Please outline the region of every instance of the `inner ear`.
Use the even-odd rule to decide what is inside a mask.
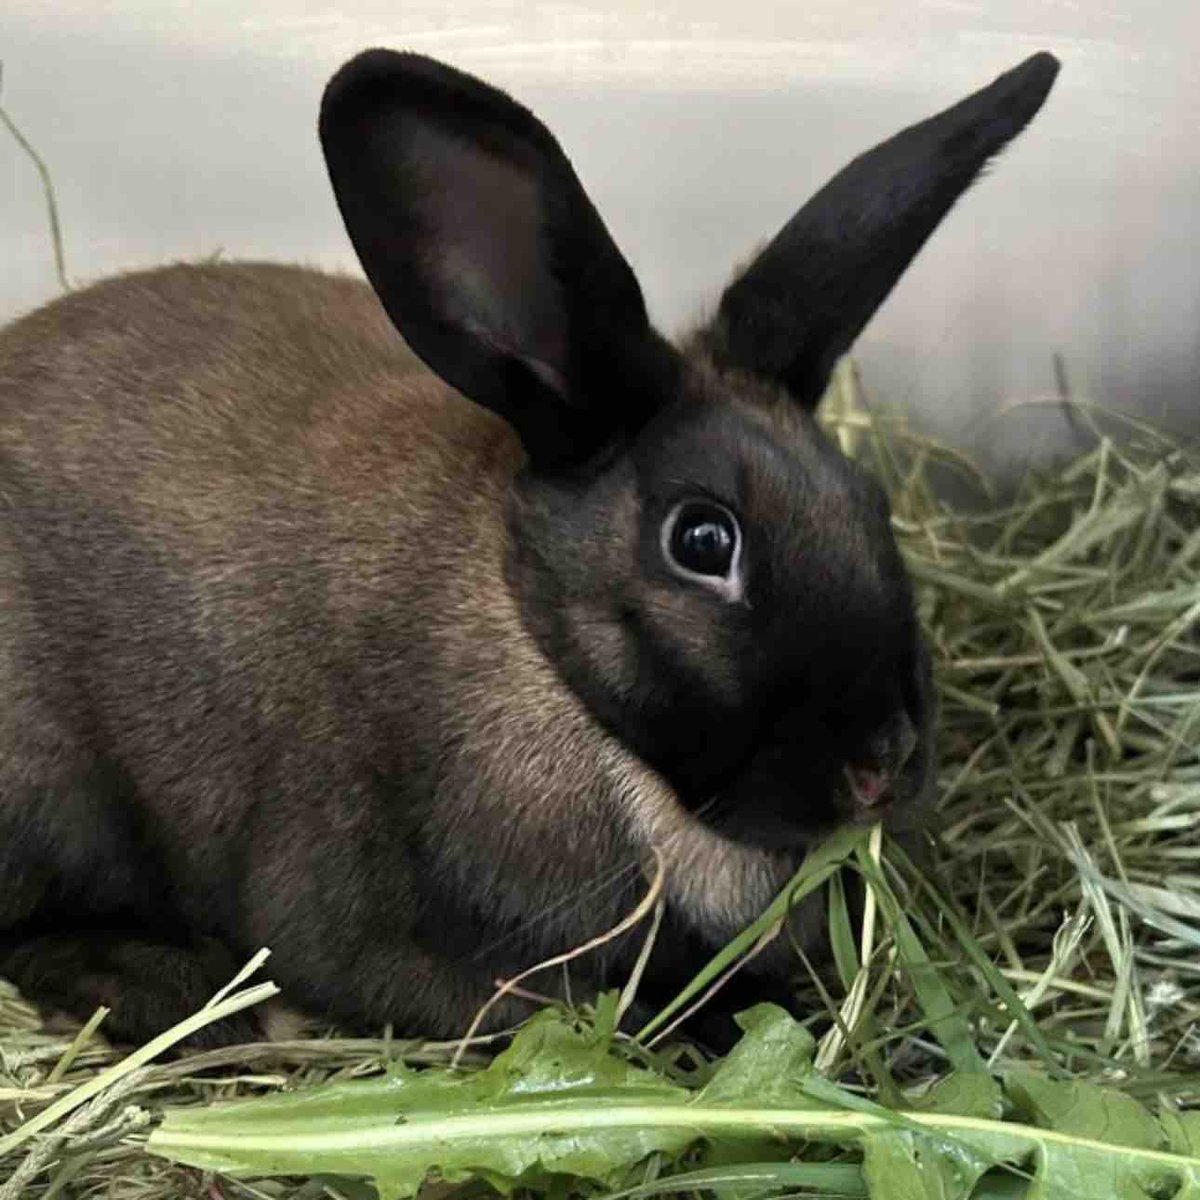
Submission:
[[[651,330],[639,286],[553,136],[526,108],[475,78],[420,56],[373,49],[348,62],[327,87],[321,108],[321,140],[339,208],[366,274],[399,331],[430,368],[465,396],[505,417],[517,433],[536,468],[551,469],[587,462],[646,424],[670,393],[677,366],[674,352]]]
[[[434,292],[446,298],[447,318],[477,336],[498,353],[523,362],[543,384],[566,399],[567,340],[566,306],[562,288],[547,266],[551,257],[539,211],[540,199],[534,173],[488,151],[487,147],[455,136],[452,132],[419,124],[406,134],[417,177],[423,176],[424,195],[418,202],[425,226],[425,265]]]

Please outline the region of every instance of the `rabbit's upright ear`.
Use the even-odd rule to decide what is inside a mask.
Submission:
[[[409,344],[436,373],[471,399],[503,416],[514,427],[536,467],[555,467],[587,460],[620,432],[637,430],[652,415],[666,389],[662,375],[674,370],[674,353],[650,328],[640,288],[552,134],[530,113],[503,93],[463,73],[418,55],[371,49],[347,63],[325,89],[319,129],[331,180],[349,234],[372,286]]]
[[[1040,108],[1058,72],[1058,60],[1043,51],[949,109],[907,129],[855,159],[799,210],[723,295],[715,322],[702,336],[718,362],[780,382],[805,407],[819,402],[832,370],[938,224],[992,156],[1021,131]]]

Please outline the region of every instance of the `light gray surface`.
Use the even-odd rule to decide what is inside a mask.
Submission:
[[[848,158],[906,124],[934,112],[1040,47],[1058,53],[1065,69],[1043,115],[949,217],[859,342],[858,354],[874,397],[909,403],[935,428],[1004,461],[1066,443],[1066,425],[1051,408],[993,420],[995,409],[1053,394],[1052,353],[1063,353],[1078,393],[1196,428],[1200,423],[1200,138],[1200,75],[1192,65],[1199,23],[1188,0],[1128,5],[1099,0],[860,2],[681,1],[652,7],[633,0],[532,4],[461,0],[455,5],[374,0],[326,7],[289,0],[184,5],[171,0],[6,0],[0,26],[5,105],[49,161],[58,187],[72,278],[85,281],[116,270],[213,252],[353,267],[319,158],[313,125],[320,90],[333,68],[370,43],[419,49],[481,74],[532,106],[559,136],[643,282],[653,312],[666,329],[678,329],[714,299],[728,271]],[[38,182],[26,159],[0,139],[0,319],[56,294]]]

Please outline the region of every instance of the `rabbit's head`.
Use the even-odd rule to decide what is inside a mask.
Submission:
[[[958,196],[1040,107],[1058,69],[1052,56],[1036,55],[980,92],[857,158],[806,204],[724,292],[714,319],[676,348],[651,329],[637,282],[551,135],[526,109],[475,79],[419,56],[369,50],[342,69],[326,92],[320,130],[340,210],[367,274],[399,330],[430,367],[464,396],[506,419],[527,456],[508,493],[508,575],[523,621],[559,674],[597,720],[670,783],[683,804],[733,838],[765,846],[800,845],[836,821],[910,812],[928,787],[932,702],[928,661],[881,485],[833,446],[813,416],[831,370]]]

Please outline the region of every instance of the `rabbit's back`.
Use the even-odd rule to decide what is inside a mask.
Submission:
[[[423,371],[361,284],[286,267],[175,267],[99,285],[18,322],[0,340],[0,871],[9,887],[0,905],[0,930],[90,911],[102,927],[124,923],[174,941],[182,931],[213,937],[243,956],[262,944],[276,951],[276,975],[299,1004],[354,1020],[378,1015],[355,1007],[380,978],[405,991],[380,1008],[409,1014],[415,1027],[453,1033],[470,1017],[499,965],[515,970],[621,916],[640,887],[637,867],[649,844],[669,845],[683,893],[695,891],[701,860],[709,883],[692,902],[723,930],[734,931],[779,882],[761,854],[739,851],[686,820],[667,788],[592,719],[526,632],[505,575],[508,489],[523,457],[508,427]],[[493,947],[487,964],[473,957],[482,938]]]
[[[65,298],[11,326],[0,338],[0,843],[5,926],[50,907],[128,912],[207,927],[234,942],[287,941],[280,904],[256,889],[295,891],[299,876],[320,883],[322,854],[339,846],[338,871],[372,876],[371,856],[384,858],[396,914],[411,910],[401,841],[424,818],[406,800],[432,792],[430,750],[417,733],[454,700],[433,682],[465,637],[427,596],[433,590],[453,612],[456,589],[495,590],[504,535],[502,495],[520,457],[504,425],[428,375],[407,349],[364,284],[293,268],[236,266],[177,267],[118,279]],[[383,828],[376,800],[384,779],[405,781]],[[491,645],[505,642],[503,597],[491,609]]]
[[[500,421],[467,402],[423,369],[388,323],[372,293],[362,283],[293,268],[238,265],[172,268],[115,280],[65,298],[11,327],[0,339],[0,521],[7,543],[7,621],[21,625],[5,643],[24,647],[42,670],[71,668],[70,702],[100,711],[91,741],[120,736],[126,725],[111,690],[129,687],[128,728],[160,722],[146,689],[229,693],[253,679],[262,711],[305,721],[319,665],[339,660],[351,675],[366,622],[416,611],[423,591],[447,587],[469,540],[504,541],[503,494],[520,459],[516,443]]]
[[[427,372],[396,333],[371,290],[360,281],[298,268],[266,264],[182,265],[115,278],[62,298],[0,331],[0,448],[7,468],[25,466],[45,478],[54,473],[94,490],[159,468],[198,474],[205,467],[224,475],[249,474],[273,484],[331,470],[338,454],[361,454],[366,439],[392,464],[407,447],[426,456],[437,447],[439,425],[460,459],[477,429],[486,437],[501,436],[503,425],[464,402]],[[399,444],[386,444],[391,433],[399,433]]]

